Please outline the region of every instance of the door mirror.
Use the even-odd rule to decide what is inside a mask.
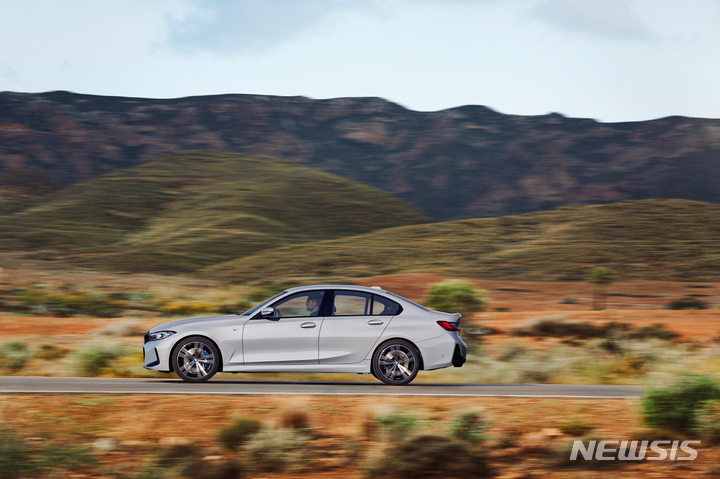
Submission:
[[[275,313],[275,312],[274,308],[270,307],[265,307],[267,308],[263,308],[260,312],[260,317],[263,318],[273,317]]]

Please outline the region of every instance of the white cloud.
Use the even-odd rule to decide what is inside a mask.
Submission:
[[[187,5],[191,8],[180,18],[168,18],[169,30],[167,44],[178,53],[196,53],[211,52],[225,55],[239,53],[259,53],[295,39],[306,32],[322,30],[332,23],[333,16],[352,10],[363,9],[374,6],[375,0],[199,0]]]
[[[608,38],[639,40],[653,39],[657,35],[648,28],[633,11],[632,0],[540,0],[531,11],[532,16],[551,25],[569,31],[582,34]]]

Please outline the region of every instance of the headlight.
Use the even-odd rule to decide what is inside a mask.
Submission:
[[[176,331],[161,331],[157,332],[150,332],[145,335],[145,342],[162,340],[176,333],[174,332]]]

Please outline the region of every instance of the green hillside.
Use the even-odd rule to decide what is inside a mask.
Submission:
[[[387,227],[420,223],[428,221],[413,208],[389,194],[316,169],[276,159],[212,151],[189,151],[172,155],[138,166],[119,171],[46,195],[42,204],[0,217],[0,249],[7,251],[35,251],[40,258],[67,258],[76,263],[125,271],[186,272],[272,247],[360,234]]]
[[[266,279],[270,277],[307,277],[328,275],[346,277],[405,272],[431,272],[472,277],[535,280],[585,280],[591,268],[598,265],[612,266],[626,278],[720,281],[720,206],[692,201],[656,199],[631,201],[597,206],[568,207],[536,213],[496,218],[477,219],[399,227],[320,243],[272,249],[234,261],[213,266],[199,273],[203,276],[224,281],[240,281]]]

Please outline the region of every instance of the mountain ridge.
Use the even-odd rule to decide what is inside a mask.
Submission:
[[[466,105],[435,112],[416,112],[377,97],[314,100],[303,97],[228,94],[172,99],[151,99],[81,95],[69,92],[29,93],[2,92],[0,98],[0,177],[14,170],[44,170],[60,187],[81,182],[108,172],[137,165],[181,150],[209,149],[280,158],[313,167],[390,192],[437,220],[511,215],[576,204],[601,204],[625,200],[666,197],[720,203],[720,191],[713,180],[720,177],[720,120],[674,116],[639,122],[599,123],[594,120],[569,118],[556,113],[534,116],[507,115],[479,105]],[[0,190],[0,212],[18,192]]]

